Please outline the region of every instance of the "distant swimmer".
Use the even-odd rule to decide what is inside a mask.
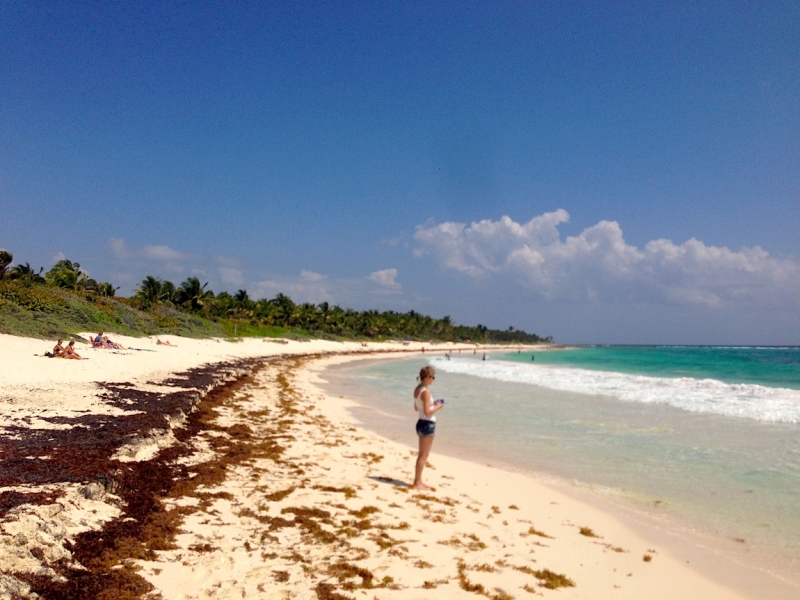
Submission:
[[[535,361],[535,357],[536,356],[532,355],[532,361]]]
[[[483,355],[482,360],[485,361],[486,359],[486,353],[483,353]]]

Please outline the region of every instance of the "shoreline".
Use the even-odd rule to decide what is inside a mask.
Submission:
[[[763,541],[754,545],[739,538],[728,536],[699,517],[677,512],[657,501],[642,498],[625,490],[581,481],[548,470],[514,462],[461,442],[450,440],[434,448],[434,455],[440,454],[477,464],[483,464],[534,479],[585,504],[603,507],[604,511],[627,524],[642,536],[656,541],[677,556],[683,556],[701,573],[719,582],[747,592],[749,598],[794,598],[800,595],[800,580],[793,568],[795,558],[780,547]],[[327,393],[335,395],[348,394],[356,405],[349,410],[360,425],[394,442],[412,448],[413,436],[404,436],[409,424],[403,421],[398,432],[398,415],[370,404],[367,395],[360,394],[341,379],[325,386]],[[405,361],[413,358],[387,356],[384,360]],[[381,360],[373,357],[354,359],[364,363]]]
[[[654,548],[616,519],[525,476],[442,456],[434,456],[430,479],[438,489],[430,495],[411,492],[402,484],[413,469],[413,451],[357,426],[346,410],[352,401],[328,397],[317,387],[325,362],[367,357],[322,355],[335,349],[352,353],[364,351],[335,342],[276,347],[270,357],[263,354],[264,345],[239,349],[239,360],[253,359],[237,375],[235,363],[221,364],[212,342],[197,342],[196,352],[181,363],[204,363],[207,372],[195,365],[196,381],[179,377],[158,359],[128,370],[126,381],[136,381],[113,390],[116,400],[138,402],[142,393],[167,395],[182,386],[196,396],[196,410],[182,411],[168,427],[175,440],[150,436],[145,444],[133,444],[123,452],[133,473],[138,465],[182,466],[190,473],[217,473],[194,487],[170,483],[167,490],[151,491],[157,505],[141,524],[140,554],[118,559],[122,573],[134,573],[166,598],[235,597],[240,592],[265,597],[358,597],[473,597],[477,588],[496,598],[514,581],[513,597],[550,592],[535,573],[563,573],[577,584],[558,591],[568,597],[697,597],[736,598],[743,596],[711,582],[663,552],[653,552],[647,562],[641,558]],[[75,545],[71,540],[102,539],[102,528],[120,524],[126,506],[112,482],[75,482],[59,499],[45,498],[39,506],[19,503],[1,524],[5,552],[16,553],[18,567],[56,548]],[[86,386],[74,385],[72,414],[89,411],[104,414],[110,423],[125,410],[88,398]],[[84,519],[70,527],[61,522],[60,538],[49,524],[50,546],[28,539],[20,524],[35,528],[77,513]],[[158,523],[156,516],[176,521],[173,541],[163,537],[156,546],[146,529]],[[28,386],[42,398],[54,396],[42,377]],[[220,472],[213,467],[234,450],[242,454]],[[54,425],[51,415],[40,415],[27,426]],[[576,529],[587,526],[604,538],[582,537]],[[5,400],[20,387],[4,383],[0,390]],[[528,532],[537,524],[551,539]],[[4,427],[25,419],[9,419],[5,410]],[[154,365],[165,375],[155,384]],[[292,357],[281,349],[315,356]],[[46,576],[31,565],[33,579]],[[443,576],[427,580],[431,569]],[[294,555],[285,553],[291,538]],[[97,355],[112,361],[127,358]]]

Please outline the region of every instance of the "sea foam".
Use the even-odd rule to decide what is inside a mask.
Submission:
[[[678,378],[658,377],[545,365],[523,364],[499,360],[480,361],[453,357],[451,361],[435,356],[431,361],[441,371],[475,376],[502,381],[534,385],[556,390],[586,394],[610,396],[624,401],[663,404],[694,412],[746,418],[769,422],[800,423],[800,390],[767,387],[753,384],[732,384],[712,379]]]

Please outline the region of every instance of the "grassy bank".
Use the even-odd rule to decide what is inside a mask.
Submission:
[[[226,336],[226,331],[219,324],[195,315],[169,307],[161,306],[146,312],[131,306],[129,299],[103,297],[40,285],[27,285],[13,281],[0,281],[0,333],[38,338],[67,338],[71,334],[86,331],[105,331],[134,336],[169,334],[191,337]]]

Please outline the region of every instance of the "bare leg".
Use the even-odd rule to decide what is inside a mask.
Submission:
[[[414,488],[422,490],[427,490],[431,489],[422,482],[422,473],[430,453],[435,435],[423,437],[419,437],[419,451],[415,471],[415,479],[413,485]]]

